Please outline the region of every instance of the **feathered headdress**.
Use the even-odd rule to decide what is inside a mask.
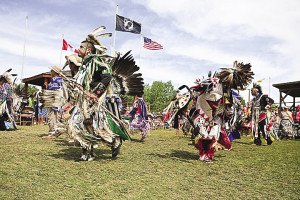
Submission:
[[[98,52],[99,53],[101,54],[107,50],[107,48],[105,46],[101,45],[101,44],[97,37],[111,37],[112,35],[112,33],[100,33],[106,30],[106,28],[105,26],[101,26],[95,29],[89,34],[87,36],[86,41],[89,42],[94,45],[94,46]]]
[[[248,64],[239,63],[236,61],[235,61],[232,68],[221,68],[221,71],[216,74],[216,75],[220,80],[221,82],[226,84],[230,86],[230,87],[234,89],[241,90],[245,89],[251,82],[253,78],[254,74],[251,70],[252,65],[251,67],[250,63]]]
[[[0,79],[3,79],[10,84],[14,83],[13,82],[13,76],[17,76],[17,74],[13,74],[9,73],[13,70],[11,69],[9,69],[6,71],[1,75],[0,74]]]
[[[251,87],[257,89],[260,94],[262,94],[262,89],[261,85],[260,85],[257,83],[253,83],[253,87]]]

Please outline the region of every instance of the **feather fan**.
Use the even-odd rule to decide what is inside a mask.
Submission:
[[[250,63],[248,64],[239,63],[236,61],[235,61],[232,68],[221,68],[221,71],[217,73],[216,72],[216,77],[218,77],[222,83],[228,84],[231,88],[239,90],[242,90],[246,88],[251,82],[253,78],[254,74],[251,70],[251,66],[252,67]]]
[[[132,55],[131,56],[131,51],[129,51],[123,56],[121,58],[119,54],[116,59],[114,61],[112,67],[112,74],[114,78],[117,82],[120,87],[120,92],[123,96],[124,94],[131,95],[136,95],[140,96],[143,95],[144,91],[144,84],[142,76],[142,74],[136,72],[140,69],[139,68],[136,64],[134,59]]]

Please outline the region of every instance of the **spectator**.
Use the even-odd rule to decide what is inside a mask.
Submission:
[[[281,118],[284,120],[291,120],[289,121],[293,122],[293,118],[292,113],[286,105],[285,107],[284,105],[283,110],[281,113]]]
[[[293,115],[293,119],[295,119],[295,123],[300,123],[300,105],[298,105],[297,107],[296,105],[296,109],[295,113],[293,113],[292,117]]]
[[[60,107],[53,106],[48,108],[48,119],[49,131],[48,136],[56,136],[58,135],[58,131],[59,117],[59,113],[61,109]],[[61,90],[62,88],[63,80],[60,76],[59,74],[61,71],[61,69],[59,67],[55,66],[51,68],[51,80],[47,86],[47,89],[50,90]]]

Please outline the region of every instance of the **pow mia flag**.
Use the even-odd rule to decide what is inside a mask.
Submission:
[[[141,24],[134,21],[128,18],[126,18],[122,16],[116,15],[116,31],[131,32],[131,33],[140,34],[141,32]]]

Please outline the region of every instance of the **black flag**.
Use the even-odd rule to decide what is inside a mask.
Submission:
[[[131,32],[131,33],[140,34],[141,32],[141,24],[134,21],[128,18],[126,18],[122,16],[116,15],[116,31]]]

